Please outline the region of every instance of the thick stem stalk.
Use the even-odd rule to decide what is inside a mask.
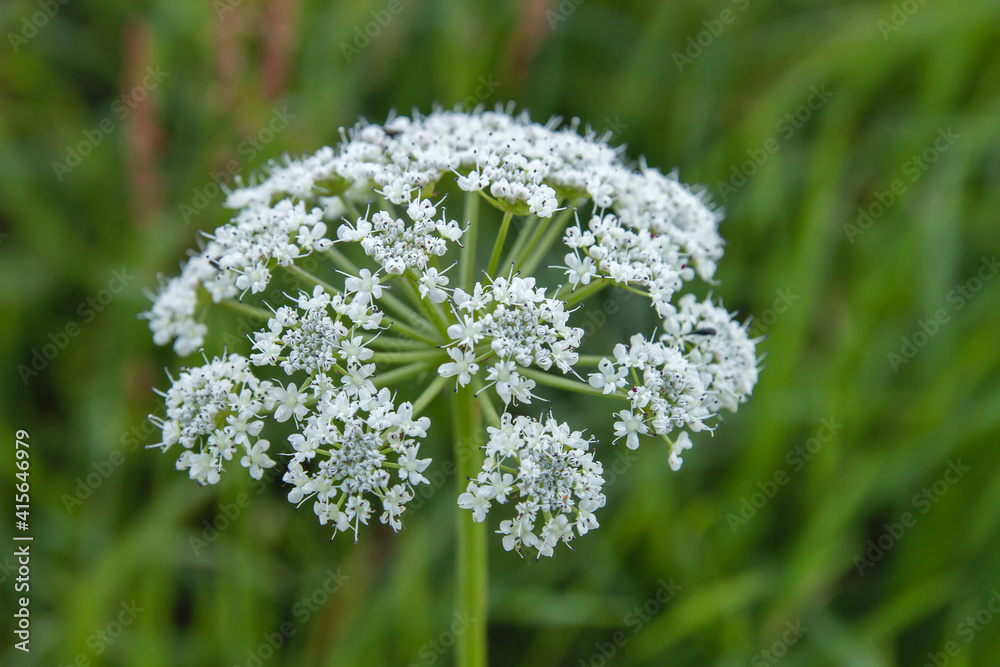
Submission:
[[[487,663],[487,571],[486,524],[474,522],[472,512],[459,509],[457,513],[456,613],[467,615],[470,624],[467,630],[457,635],[456,664],[460,667],[485,667]],[[482,463],[482,453],[479,448],[482,440],[482,417],[471,386],[458,389],[452,400],[455,455],[457,467],[456,482],[459,492],[464,492],[467,478],[477,476]]]
[[[474,270],[476,255],[476,248],[478,229],[478,216],[480,197],[478,192],[466,192],[464,217],[468,227],[463,239],[464,245],[461,251],[459,267],[460,275],[460,281],[459,286],[466,291],[471,293],[475,279]]]

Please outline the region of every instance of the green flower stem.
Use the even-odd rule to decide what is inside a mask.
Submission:
[[[408,269],[403,275],[404,280],[400,281],[411,298],[444,337],[447,341],[447,331],[448,323],[439,305],[427,299],[422,298],[419,293],[417,280],[413,272]]]
[[[627,399],[627,396],[617,391],[610,394],[604,394],[602,389],[596,389],[587,384],[574,379],[567,378],[554,375],[545,372],[527,368],[517,368],[519,374],[536,382],[553,388],[566,390],[584,394],[603,397],[606,396]]]
[[[332,294],[341,294],[341,291],[329,283],[318,277],[293,264],[283,268],[302,280],[313,285],[319,285]]]
[[[227,299],[219,302],[222,305],[240,313],[251,316],[261,318],[266,322],[273,316],[273,313],[267,309],[254,306],[230,299]]]
[[[423,313],[425,317],[429,316],[426,309],[426,305],[420,295],[416,285],[415,278],[411,275],[404,274],[399,277],[399,284],[409,300],[413,304]]]
[[[521,254],[532,235],[532,231],[538,226],[539,218],[537,215],[532,215],[524,220],[519,231],[511,250],[507,253],[501,266],[512,266]]]
[[[562,235],[571,215],[576,209],[572,207],[568,207],[558,215],[554,217],[551,224],[545,232],[537,246],[532,249],[531,253],[520,268],[522,272],[529,275],[533,273],[537,267],[543,260],[551,247]]]
[[[342,270],[355,275],[359,273],[360,268],[342,253],[333,246],[332,246],[325,250],[326,255]]]
[[[472,512],[459,510],[457,516],[456,607],[456,612],[468,614],[470,626],[464,633],[457,634],[456,663],[459,667],[485,667],[487,663],[487,576],[486,523],[474,522]],[[455,454],[457,469],[456,480],[459,492],[464,491],[467,478],[475,477],[480,469],[483,455],[480,449],[482,416],[475,401],[471,385],[458,389],[453,398],[453,427]]]
[[[420,330],[410,327],[390,317],[383,315],[382,322],[388,324],[392,329],[393,333],[401,334],[410,338],[421,341],[435,347],[443,341],[434,338],[424,333],[423,330],[431,329],[425,321]]]
[[[372,362],[382,364],[401,364],[418,361],[429,361],[438,360],[442,362],[448,360],[448,355],[440,350],[434,350],[399,352],[388,352],[374,353],[371,359]]]
[[[548,227],[553,221],[553,217],[540,219],[538,225],[535,225],[529,239],[521,247],[518,254],[514,259],[514,263],[513,267],[515,272],[519,271],[520,267],[524,262]],[[528,232],[527,228],[523,231]]]
[[[418,361],[377,375],[372,378],[373,383],[378,387],[388,386],[395,383],[411,379],[431,369],[438,364],[434,361],[428,361]]]
[[[351,217],[352,224],[356,224],[358,219],[362,217],[356,206],[343,194],[337,196],[338,197],[348,213]]]
[[[480,393],[478,396],[478,400],[484,416],[489,423],[496,427],[499,427],[501,423],[500,417],[489,397],[487,393]]]
[[[384,285],[383,295],[375,301],[383,303],[388,307],[396,311],[396,313],[415,324],[421,322],[423,318],[416,312],[407,306],[403,301],[389,293],[389,287]],[[325,251],[330,260],[343,271],[355,276],[360,275],[360,268],[352,262],[336,248],[332,247]]]
[[[580,287],[565,286],[556,294],[555,298],[566,301],[567,305],[574,305],[601,291],[611,283],[609,280],[600,277],[591,279],[590,284]]]
[[[603,355],[580,355],[576,366],[598,366],[603,359],[608,358]]]
[[[478,192],[467,192],[465,198],[464,218],[469,225],[463,239],[464,244],[461,251],[459,264],[460,276],[459,286],[468,292],[472,291],[474,280],[475,254],[477,239],[480,196]]]
[[[509,210],[505,212],[502,220],[501,227],[494,245],[486,271],[489,276],[493,278],[500,259],[500,255],[507,236],[511,221],[513,217],[513,212]]]
[[[374,336],[366,332],[362,332],[365,338],[365,345],[371,348],[384,350],[395,351],[411,350],[416,351],[424,351],[437,347],[421,341],[403,338],[397,338],[385,336]]]
[[[618,284],[619,287],[625,290],[633,293],[647,298],[651,298],[649,293],[630,286],[627,284]]]
[[[430,402],[434,400],[447,383],[448,378],[438,376],[430,383],[412,405],[413,419],[420,415]]]
[[[403,302],[384,291],[383,296],[374,300],[379,304],[384,303],[405,318],[412,324],[419,327],[426,325],[426,321],[417,313],[406,306]]]
[[[570,217],[576,210],[573,204],[569,204],[557,214],[549,218],[542,219],[540,224],[536,227],[529,241],[525,246],[516,261],[514,267],[514,271],[520,271],[529,257],[533,255],[540,240],[550,226],[561,230],[565,225]]]

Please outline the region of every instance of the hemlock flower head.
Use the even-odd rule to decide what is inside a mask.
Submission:
[[[242,466],[257,480],[276,470],[293,505],[309,504],[321,524],[355,534],[375,518],[399,531],[407,504],[427,478],[438,443],[425,441],[431,420],[422,414],[433,400],[454,391],[476,397],[489,424],[481,469],[470,474],[457,503],[479,523],[500,511],[498,530],[504,549],[545,555],[600,526],[596,514],[605,504],[601,459],[612,445],[667,447],[669,468],[678,470],[694,433],[713,429],[720,410],[734,410],[749,398],[757,379],[756,343],[722,306],[681,293],[693,280],[711,281],[723,252],[719,213],[703,194],[641,162],[633,169],[605,138],[554,119],[544,126],[500,106],[494,111],[442,111],[342,130],[342,144],[270,166],[267,177],[227,193],[233,219],[217,229],[158,292],[146,316],[156,344],[172,343],[177,354],[189,355],[204,347],[209,330],[203,313],[212,303],[226,305],[261,323],[247,334],[246,355],[235,352],[181,370],[166,393],[160,449],[181,449],[176,466],[201,484],[216,484],[227,469]],[[624,290],[646,297],[658,322],[599,355],[581,355],[585,332],[575,312],[587,298],[604,298]],[[536,404],[552,391],[579,391],[605,406],[610,441],[599,442]]]
[[[555,545],[573,540],[575,527],[580,536],[599,525],[593,512],[605,505],[605,497],[601,492],[604,483],[602,465],[594,460],[594,451],[590,450],[591,441],[551,417],[542,422],[526,416],[513,417],[505,412],[498,427],[488,427],[489,438],[483,470],[458,499],[460,508],[473,510],[475,521],[484,521],[492,504],[515,503],[513,518],[502,521],[498,533],[502,535],[505,550],[535,548],[541,556],[552,556]]]

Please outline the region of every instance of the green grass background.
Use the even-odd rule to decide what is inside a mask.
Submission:
[[[483,102],[514,100],[541,121],[556,113],[615,131],[633,155],[713,190],[772,136],[779,148],[725,203],[727,248],[713,293],[766,329],[766,366],[752,401],[711,436],[700,435],[680,474],[669,473],[664,450],[651,446],[610,487],[601,527],[549,561],[522,561],[490,540],[491,658],[494,665],[603,665],[599,645],[625,638],[608,665],[763,665],[790,621],[809,629],[778,661],[783,665],[925,665],[952,640],[959,651],[947,665],[1000,665],[1000,623],[986,623],[971,637],[961,624],[1000,589],[1000,281],[990,281],[959,310],[947,297],[1000,249],[1000,4],[994,0],[880,2],[576,0],[503,2],[409,1],[349,63],[341,46],[390,4],[382,0],[342,3],[289,0],[68,1],[27,43],[10,43],[43,3],[12,0],[0,8],[0,401],[2,496],[1,544],[13,545],[13,433],[28,428],[32,447],[32,654],[11,649],[15,595],[7,545],[1,548],[2,665],[240,665],[286,620],[296,629],[267,665],[451,665],[452,654],[432,648],[452,621],[453,482],[449,482],[409,518],[404,533],[370,528],[358,544],[330,542],[308,509],[293,513],[278,487],[260,493],[235,475],[217,488],[198,488],[146,445],[158,440],[140,430],[178,358],[153,344],[139,313],[159,273],[174,274],[197,229],[211,229],[227,219],[216,194],[185,224],[183,210],[231,159],[243,174],[282,154],[306,152],[338,139],[337,129],[355,119],[461,103],[496,83]],[[81,331],[26,387],[17,369],[72,321]],[[887,357],[941,308],[950,320],[896,373]],[[862,577],[854,560],[907,511],[917,520]],[[168,73],[144,103],[120,120],[113,101],[141,80],[147,65]],[[906,191],[852,243],[844,229],[899,178]],[[107,117],[114,119],[99,145],[60,181],[52,166]],[[243,492],[253,501],[198,555],[189,541]],[[789,477],[751,520],[733,530],[726,519],[781,470]],[[785,457],[817,433],[825,417],[843,426],[799,471]],[[682,72],[673,58],[726,10],[732,20]],[[907,165],[949,127],[960,137],[914,182]],[[923,512],[918,495],[958,460],[971,469]],[[581,401],[558,408],[606,440],[612,420]],[[135,276],[91,322],[84,302],[106,289],[116,268]],[[776,124],[807,102],[813,85],[834,95],[791,133]],[[347,581],[306,619],[297,604],[339,569]],[[82,480],[109,461],[121,462],[72,513],[64,504]],[[599,333],[608,346],[647,322],[627,306]],[[285,107],[295,117],[260,150],[239,149]],[[682,589],[642,624],[633,612],[670,579]],[[97,637],[133,599],[144,611],[108,646]],[[768,314],[780,291],[796,297],[783,314]],[[440,461],[447,448],[447,429],[433,433]]]

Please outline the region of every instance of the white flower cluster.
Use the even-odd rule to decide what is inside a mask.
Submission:
[[[621,224],[616,215],[609,214],[591,216],[587,231],[582,230],[579,224],[567,230],[563,241],[574,251],[566,255],[566,272],[572,285],[588,284],[593,277],[607,278],[622,285],[637,284],[644,288],[661,317],[668,309],[674,292],[682,286],[682,280],[692,280],[695,272],[688,266],[675,241],[669,235],[655,233],[650,229],[631,229]]]
[[[257,480],[276,463],[267,454],[271,443],[257,438],[269,413],[277,423],[292,421],[302,429],[287,437],[293,451],[282,480],[294,486],[287,498],[297,506],[310,497],[316,499],[313,506],[321,524],[332,523],[336,532],[353,529],[356,538],[359,524],[367,524],[373,510],[368,494],[381,502],[381,521],[399,531],[405,503],[413,498],[413,485],[429,482],[422,474],[432,460],[417,458],[419,446],[413,438],[424,438],[430,422],[426,417],[414,419],[410,402],[396,408],[389,389],[377,391],[371,379],[375,365],[363,363],[374,355],[354,325],[370,329],[377,328],[381,313],[357,290],[351,302],[316,285],[312,294],[301,292],[293,307],[278,307],[265,330],[255,333],[254,353],[249,360],[236,354],[185,370],[166,393],[167,416],[157,421],[163,432],[163,450],[178,442],[184,447],[176,468],[189,470],[190,477],[204,484],[217,484],[224,465],[241,446],[247,454],[240,461]],[[286,374],[305,373],[303,386],[258,380],[250,366],[282,368]],[[307,468],[319,454],[321,459],[312,472]],[[397,469],[396,480],[386,467]]]
[[[484,149],[485,163],[481,165],[477,159],[476,167],[465,175],[458,177],[458,186],[465,191],[481,191],[488,187],[491,197],[503,207],[511,207],[511,211],[527,207],[528,211],[540,217],[551,217],[558,206],[558,195],[552,187],[543,183],[543,178],[549,175],[550,165],[537,157],[530,159],[524,155],[516,152],[508,152],[495,144]]]
[[[639,436],[651,433],[664,436],[679,428],[687,428],[697,432],[707,428],[706,421],[713,416],[707,406],[707,394],[697,369],[679,349],[660,342],[650,342],[638,334],[632,337],[629,345],[617,344],[614,350],[615,361],[603,358],[597,372],[589,376],[590,385],[608,395],[631,385],[626,392],[632,409],[619,412],[615,428],[617,438],[625,437],[628,449],[636,449],[639,445]]]
[[[266,454],[271,443],[257,438],[264,425],[262,418],[272,410],[271,391],[273,385],[268,381],[261,382],[251,373],[249,360],[234,353],[225,358],[208,361],[202,366],[183,370],[165,394],[166,414],[162,418],[151,416],[151,420],[162,429],[162,441],[155,446],[166,450],[178,443],[184,448],[176,464],[177,470],[188,470],[190,477],[202,484],[218,483],[224,460],[228,462],[241,447],[246,454],[240,462],[259,480],[263,470],[276,464]]]
[[[277,309],[266,330],[255,332],[253,349],[257,352],[250,357],[255,366],[278,365],[289,375],[301,370],[311,375],[318,372],[329,372],[339,360],[347,364],[347,376],[353,375],[374,353],[363,345],[364,339],[354,325],[367,330],[378,329],[383,314],[369,300],[356,298],[349,302],[340,294],[331,295],[321,286],[315,286],[311,295],[301,292],[296,302],[297,310],[286,305]],[[345,325],[342,318],[352,323],[351,327]],[[331,317],[331,309],[337,318]]]
[[[486,356],[495,355],[500,359],[490,366],[487,380],[505,404],[522,402],[529,403],[535,383],[517,373],[516,368],[534,364],[547,371],[554,365],[564,373],[570,373],[579,356],[575,351],[579,347],[584,330],[567,325],[570,315],[563,301],[546,297],[545,289],[535,287],[535,279],[514,276],[509,280],[500,276],[485,286],[477,282],[471,295],[458,288],[453,293],[457,322],[446,330],[456,345],[448,350],[453,361],[439,366],[439,373],[444,377],[458,376],[458,384],[465,387],[479,368],[477,354],[483,350],[477,347],[481,340],[488,343]]]
[[[236,178],[236,183],[241,186],[228,194],[225,204],[226,208],[237,209],[258,206],[268,206],[277,198],[289,196],[301,199],[310,199],[322,182],[335,177],[334,167],[336,154],[332,147],[323,147],[312,155],[297,159],[286,158],[281,166],[274,162],[269,163],[266,170],[268,177],[257,185],[243,186],[240,176]]]
[[[418,414],[441,393],[442,378],[455,378],[457,390],[476,394],[495,415],[497,398],[503,405],[500,428],[491,428],[485,466],[459,501],[481,521],[489,507],[516,498],[517,516],[500,524],[505,548],[552,554],[553,547],[597,526],[593,513],[603,505],[601,470],[588,441],[563,422],[514,417],[506,411],[535,400],[539,386],[606,396],[621,403],[614,421],[615,440],[635,450],[644,436],[661,436],[669,442],[671,467],[678,470],[692,433],[714,428],[713,417],[746,401],[757,381],[756,343],[723,307],[679,293],[697,277],[710,281],[724,250],[718,227],[721,216],[703,194],[640,162],[636,169],[602,137],[556,119],[544,126],[499,107],[496,111],[443,111],[389,119],[383,126],[364,123],[342,133],[341,145],[270,166],[264,179],[228,193],[233,219],[205,237],[205,244],[157,294],[147,316],[156,344],[171,343],[181,356],[196,352],[207,340],[204,309],[214,302],[261,313],[268,323],[250,334],[249,357],[232,354],[183,371],[167,392],[162,447],[183,446],[178,466],[204,485],[216,483],[224,466],[235,454],[255,478],[276,465],[261,434],[267,420],[296,426],[284,478],[293,504],[311,499],[319,522],[356,533],[379,510],[381,521],[398,530],[402,512],[431,459],[419,459],[416,438],[424,438],[431,422]],[[663,324],[654,337],[634,335],[607,357],[579,355],[584,330],[570,325],[575,302],[614,287],[647,296]],[[267,312],[242,300],[277,299],[272,277],[282,271],[309,288]],[[532,271],[553,256],[563,258],[567,285],[538,285]],[[484,199],[505,215],[501,233],[491,236],[476,212]],[[464,196],[469,219],[451,219],[442,207],[446,196]],[[476,238],[493,245],[485,277],[479,269]],[[419,398],[397,406],[392,384],[422,391]],[[496,272],[510,229],[512,268]]]
[[[503,535],[504,550],[536,549],[539,556],[552,556],[554,547],[599,526],[594,513],[605,505],[603,470],[601,463],[594,460],[589,441],[578,432],[550,417],[543,422],[527,417],[504,414],[499,428],[490,427],[483,470],[459,498],[459,506],[472,511],[474,521],[484,521],[492,503],[505,504],[510,501],[515,503],[516,516],[501,522],[498,533]]]
[[[327,227],[318,208],[307,211],[304,203],[285,199],[270,207],[255,202],[238,212],[232,222],[217,229],[201,253],[191,258],[183,268],[181,275],[170,280],[156,297],[150,311],[146,313],[156,343],[162,345],[173,340],[177,354],[188,355],[203,345],[206,326],[197,320],[200,293],[203,288],[215,303],[249,292],[256,294],[264,290],[269,283],[273,266],[290,266],[296,259],[330,247],[333,242],[325,238]]]
[[[196,318],[200,287],[205,286],[215,303],[248,290],[256,294],[267,286],[274,263],[286,266],[298,257],[328,248],[321,208],[305,209],[304,200],[320,201],[349,188],[352,197],[370,197],[372,186],[393,204],[407,204],[411,225],[383,210],[338,229],[338,239],[360,241],[388,273],[395,274],[408,267],[424,272],[429,257],[444,253],[447,241],[458,241],[462,230],[455,221],[432,221],[434,206],[418,193],[456,172],[460,189],[481,192],[518,210],[522,207],[541,217],[551,217],[559,201],[584,192],[593,199],[595,210],[614,211],[615,215],[594,215],[593,241],[568,231],[567,245],[595,261],[600,272],[618,282],[636,282],[648,287],[658,307],[677,288],[678,276],[688,280],[683,257],[688,257],[703,278],[711,278],[724,247],[717,231],[720,215],[705,204],[704,198],[676,180],[644,165],[638,173],[624,164],[621,154],[591,132],[581,137],[574,126],[558,129],[558,118],[545,127],[531,122],[526,113],[515,116],[499,111],[468,114],[441,110],[426,116],[392,118],[383,126],[359,124],[337,151],[327,146],[310,156],[271,166],[267,179],[229,194],[226,205],[239,210],[232,224],[220,228],[202,253],[188,261],[181,274],[162,289],[148,315],[157,344],[175,341],[176,352],[186,356],[203,344],[205,328]]]
[[[386,211],[376,211],[369,222],[367,217],[358,219],[353,227],[348,224],[343,225],[337,229],[339,241],[359,242],[366,253],[382,266],[389,275],[400,275],[410,268],[425,273],[431,257],[446,255],[449,241],[457,241],[464,233],[456,221],[443,218],[435,222],[436,208],[429,199],[412,200],[407,209],[407,214],[411,221],[408,225],[402,218],[395,218]]]
[[[414,497],[413,486],[430,483],[422,474],[432,460],[418,458],[419,445],[413,438],[424,438],[430,422],[426,417],[413,420],[411,403],[404,403],[396,410],[389,390],[384,388],[376,393],[364,387],[353,393],[331,391],[332,379],[319,375],[312,384],[316,405],[298,417],[305,424],[301,432],[289,436],[294,452],[282,480],[294,486],[288,495],[289,501],[298,505],[311,498],[321,525],[332,523],[336,532],[354,530],[356,541],[360,523],[367,525],[373,511],[372,503],[365,495],[371,495],[381,503],[380,521],[398,531],[402,526],[400,518],[406,503]],[[396,468],[395,477],[386,467]]]
[[[666,436],[679,427],[698,432],[711,427],[706,423],[722,409],[735,410],[748,399],[758,375],[755,342],[748,337],[745,326],[738,325],[726,310],[709,302],[698,302],[693,295],[684,295],[662,324],[667,331],[656,341],[647,341],[640,335],[632,336],[629,347],[619,343],[614,349],[614,360],[602,358],[597,372],[589,376],[589,385],[608,394],[624,390],[631,403],[631,410],[620,411],[615,426],[617,438],[625,437],[628,448],[637,449],[640,435],[651,433]],[[685,431],[672,446],[671,465],[676,471],[681,465],[680,452],[691,447],[689,437]]]
[[[689,360],[699,371],[702,382],[710,394],[713,405],[709,407],[712,412],[725,409],[735,412],[740,404],[748,400],[758,379],[757,355],[755,349],[755,341],[750,339],[747,333],[747,325],[739,325],[727,310],[708,301],[700,302],[692,294],[686,294],[679,299],[677,306],[663,322],[664,333],[661,337],[662,342],[677,346],[686,346]]]

